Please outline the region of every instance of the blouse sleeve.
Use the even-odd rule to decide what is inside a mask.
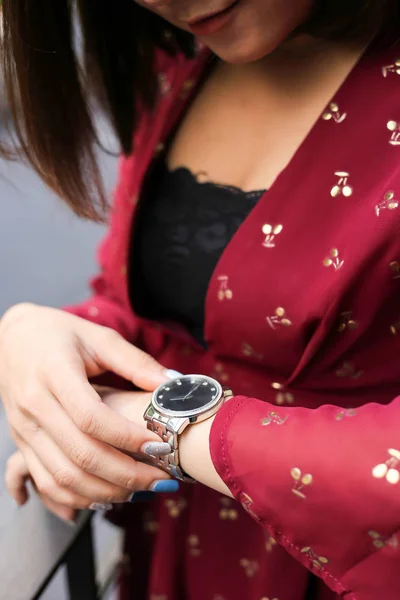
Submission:
[[[400,397],[394,399],[389,405],[367,404],[355,411],[346,411],[328,404],[315,410],[295,407],[279,408],[258,399],[237,396],[223,406],[213,422],[210,441],[212,460],[220,476],[237,499],[257,522],[268,530],[291,555],[324,580],[327,585],[342,597],[350,600],[397,600],[400,593],[400,550],[397,532],[400,528]]]
[[[100,271],[90,282],[91,296],[87,300],[75,305],[63,307],[63,310],[101,325],[114,329],[130,342],[134,342],[138,336],[138,322],[131,310],[127,310],[127,305],[123,301],[123,287],[125,283],[126,271],[125,258],[126,250],[123,246],[126,241],[120,229],[125,226],[129,204],[131,200],[132,191],[130,188],[131,158],[123,158],[120,163],[118,184],[116,188],[112,210],[110,227],[105,238],[100,245],[97,254]],[[118,216],[124,211],[124,219]]]

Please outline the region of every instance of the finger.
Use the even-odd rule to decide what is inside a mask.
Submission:
[[[34,451],[36,456],[58,487],[69,491],[93,502],[102,504],[126,502],[134,491],[145,489],[155,480],[169,478],[166,473],[147,464],[143,464],[135,461],[131,458],[110,448],[110,453],[120,454],[121,463],[129,463],[127,486],[123,487],[112,483],[87,471],[88,468],[95,472],[101,471],[112,474],[113,465],[118,463],[117,459],[104,466],[91,449],[92,442],[89,438],[81,449],[78,445],[74,450],[76,458],[80,461],[81,465],[77,465],[73,462],[44,430],[36,427],[31,429],[31,433],[25,432],[25,440]],[[52,499],[60,503],[69,505],[67,501],[62,501],[57,497],[51,496]],[[78,506],[73,502],[73,507],[82,508],[86,507],[87,503]],[[69,443],[66,438],[64,442]]]
[[[122,502],[126,501],[131,494],[130,490],[115,485],[109,482],[83,471],[67,458],[51,438],[42,429],[36,429],[31,436],[27,435],[26,440],[30,447],[21,445],[32,476],[38,485],[38,491],[42,494],[49,497],[55,502],[76,508],[86,508],[93,502],[99,503]],[[37,474],[40,462],[40,486],[37,480]],[[35,472],[32,471],[32,460],[35,467]],[[60,492],[67,491],[68,497]],[[44,482],[44,470],[47,476]]]
[[[23,454],[20,451],[16,452],[8,459],[5,472],[5,483],[9,493],[19,506],[21,506],[25,504],[29,497],[28,489],[26,484],[29,479],[29,470],[26,464]]]
[[[110,329],[104,328],[99,329],[95,337],[95,342],[92,348],[96,361],[100,365],[104,371],[110,371],[135,384],[138,388],[149,391],[154,391],[157,387],[170,379],[168,375],[168,370],[149,355],[128,342],[116,332]]]
[[[48,381],[49,390],[59,402],[81,432],[93,438],[125,451],[133,453],[139,452],[142,445],[146,442],[160,442],[159,436],[133,423],[104,404],[101,398],[86,379],[86,374],[80,373],[61,365],[56,375],[52,373]],[[36,422],[42,425],[49,403],[36,403],[36,412],[33,416]],[[41,410],[41,406],[46,406],[46,410]]]
[[[75,520],[77,512],[75,509],[59,504],[46,497],[39,494],[42,502],[51,513],[63,520],[74,525],[75,525]]]
[[[11,456],[7,464],[5,477],[8,490],[10,494],[15,500],[20,507],[28,500],[27,481],[31,479],[29,469],[22,453],[18,451]],[[75,516],[75,510],[71,508],[55,503],[45,496],[40,496],[43,503],[52,513],[64,520],[69,521],[73,520]]]
[[[73,492],[59,485],[45,467],[32,449],[20,439],[19,444],[22,450],[27,467],[29,471],[30,477],[33,481],[38,493],[41,497],[49,499],[58,504],[63,505],[69,508],[83,509],[88,508],[92,501]]]
[[[147,473],[133,459],[112,447],[88,436],[79,430],[57,402],[47,402],[48,409],[43,416],[41,424],[42,430],[33,430],[29,443],[34,446],[46,468],[54,475],[55,457],[51,454],[52,448],[48,438],[51,438],[56,445],[54,451],[58,459],[58,470],[64,463],[64,469],[73,466],[84,472],[92,475],[98,478],[96,490],[101,483],[104,495],[112,495],[117,498],[126,496],[128,491],[135,491],[141,480]],[[80,487],[73,488],[79,493],[87,497],[86,481],[81,480]],[[108,482],[117,486],[104,489],[104,482]],[[50,464],[48,460],[48,456],[52,456]],[[64,458],[68,457],[68,466]],[[87,486],[91,485],[87,479]],[[53,426],[57,422],[57,427]]]

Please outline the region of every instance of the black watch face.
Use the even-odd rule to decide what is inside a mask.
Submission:
[[[209,404],[214,404],[216,400],[220,398],[222,391],[221,386],[214,379],[204,376],[188,375],[172,380],[159,388],[156,392],[154,400],[161,410],[176,413],[197,413],[202,412]]]

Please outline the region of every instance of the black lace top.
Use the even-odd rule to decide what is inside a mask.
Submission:
[[[180,168],[174,171],[168,171],[164,155],[157,163],[152,173],[141,200],[135,230],[131,273],[133,294],[140,285],[140,306],[135,306],[141,315],[150,319],[176,322],[184,326],[198,342],[204,345],[204,307],[208,285],[219,258],[232,237],[264,192],[260,191],[246,193],[238,188],[203,181],[206,174],[193,175],[188,169]]]

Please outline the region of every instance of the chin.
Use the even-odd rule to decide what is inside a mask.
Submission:
[[[232,64],[244,64],[258,61],[272,53],[287,39],[283,37],[278,39],[263,39],[258,42],[254,40],[248,39],[230,44],[223,45],[221,44],[206,44],[219,58],[225,62]]]

